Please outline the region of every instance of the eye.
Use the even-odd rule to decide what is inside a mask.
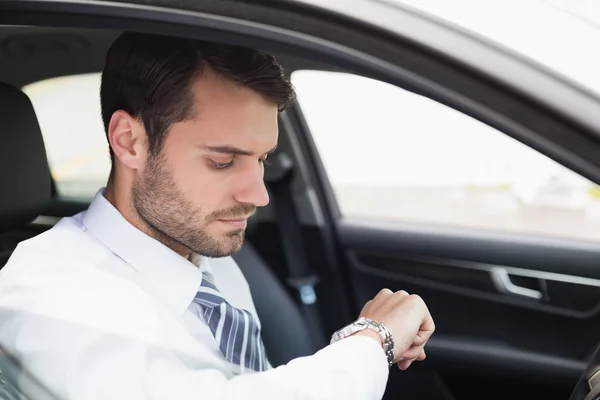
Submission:
[[[226,163],[217,162],[213,160],[210,160],[211,163],[211,167],[214,169],[221,170],[229,168],[233,166],[234,164],[234,160],[231,161]]]
[[[270,164],[272,163],[268,161],[266,157],[262,159],[259,159],[259,163],[261,163],[266,166],[272,165]]]

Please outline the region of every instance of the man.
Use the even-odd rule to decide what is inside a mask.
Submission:
[[[312,356],[301,358],[273,370],[269,365],[260,336],[260,326],[245,279],[230,255],[241,248],[247,219],[269,200],[263,181],[264,163],[278,143],[277,113],[294,101],[294,91],[272,56],[251,49],[180,39],[128,33],[119,37],[108,52],[101,88],[102,111],[113,167],[106,189],[100,190],[87,211],[60,221],[52,230],[20,244],[0,276],[0,343],[16,355],[41,382],[64,399],[282,399],[379,399],[383,395],[390,365],[397,363],[402,370],[425,357],[424,346],[435,328],[428,311],[420,297],[384,289],[363,307],[360,322],[338,332],[333,343]]]

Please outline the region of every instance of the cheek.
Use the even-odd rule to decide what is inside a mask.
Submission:
[[[173,172],[174,183],[182,194],[193,204],[205,214],[221,209],[228,206],[227,200],[231,195],[230,191],[232,179],[230,172],[216,171],[210,169],[204,160],[196,156],[187,158],[181,157],[173,163]]]

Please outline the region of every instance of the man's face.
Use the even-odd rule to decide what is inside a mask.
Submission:
[[[163,238],[175,242],[196,253],[210,257],[221,257],[230,255],[239,250],[243,242],[247,218],[252,215],[257,207],[268,204],[268,195],[263,181],[264,167],[263,163],[267,155],[277,146],[277,107],[256,93],[236,86],[211,74],[206,74],[191,86],[195,97],[196,119],[173,124],[166,137],[163,147],[157,156],[149,158],[143,169],[139,170],[132,189],[132,202],[140,218]]]

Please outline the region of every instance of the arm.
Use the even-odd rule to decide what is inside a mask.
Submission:
[[[212,365],[192,365],[193,361],[154,340],[150,342],[131,337],[98,331],[89,327],[76,326],[60,321],[51,321],[39,316],[30,316],[25,319],[23,324],[7,323],[2,330],[16,328],[16,346],[12,346],[28,369],[52,390],[65,399],[116,399],[157,399],[182,400],[203,398],[212,399],[297,399],[381,399],[389,373],[385,356],[378,342],[366,337],[351,337],[329,346],[312,356],[296,359],[286,365],[264,372],[230,377]],[[207,358],[215,357],[207,352]]]
[[[185,350],[177,351],[167,344],[168,332],[156,311],[156,305],[151,298],[131,285],[103,274],[93,277],[93,285],[87,273],[77,279],[75,270],[70,270],[70,279],[47,283],[48,276],[32,274],[27,277],[27,287],[5,286],[0,297],[0,343],[19,358],[25,367],[61,398],[69,400],[124,399],[128,400],[165,399],[173,400],[202,399],[270,399],[380,399],[384,392],[388,371],[386,358],[379,343],[367,337],[351,337],[325,348],[313,356],[296,359],[284,366],[264,372],[232,377],[218,369],[220,360],[207,348],[205,357],[186,357]],[[36,284],[37,279],[45,280],[44,284]]]

